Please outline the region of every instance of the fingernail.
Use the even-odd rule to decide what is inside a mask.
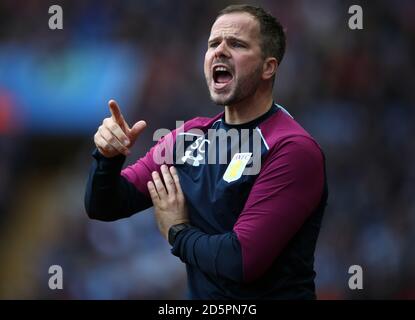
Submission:
[[[125,146],[128,146],[130,142],[129,140],[125,139],[123,142]]]

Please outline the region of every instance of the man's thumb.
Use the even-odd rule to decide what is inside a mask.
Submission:
[[[145,121],[141,120],[137,122],[133,125],[133,126],[130,131],[130,136],[132,140],[135,140],[141,132],[145,129],[147,125]]]

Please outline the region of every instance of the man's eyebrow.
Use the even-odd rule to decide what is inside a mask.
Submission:
[[[210,43],[218,40],[223,37],[220,36],[216,36],[216,37],[208,39],[208,43]]]
[[[226,36],[224,37],[228,40],[235,41],[239,41],[245,43],[247,43],[244,39],[236,37],[237,36]],[[211,43],[223,38],[222,36],[217,36],[213,38],[208,40],[208,43]]]

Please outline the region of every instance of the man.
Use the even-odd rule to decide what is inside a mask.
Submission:
[[[112,116],[104,120],[94,138],[97,149],[94,153],[95,161],[91,171],[85,197],[86,209],[90,218],[108,221],[126,217],[154,205],[155,216],[161,233],[172,244],[172,252],[186,264],[190,298],[202,299],[315,299],[314,272],[314,252],[327,197],[324,157],[317,143],[283,108],[273,102],[272,91],[275,75],[285,51],[285,35],[281,25],[261,8],[243,5],[228,7],[221,11],[212,27],[205,59],[204,71],[211,98],[215,103],[224,106],[224,112],[213,118],[194,118],[163,138],[142,158],[132,165],[120,171],[131,146],[146,125],[144,121],[139,121],[130,129],[114,100],[109,103]],[[173,165],[160,164],[160,148],[164,150]],[[211,132],[233,133],[224,137]],[[225,145],[216,142],[229,140],[238,137]]]

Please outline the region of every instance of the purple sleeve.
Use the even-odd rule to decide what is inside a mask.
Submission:
[[[241,246],[242,254],[244,281],[249,282],[261,276],[271,265],[275,259],[300,228],[317,206],[321,199],[324,183],[324,160],[320,149],[315,142],[304,136],[292,137],[274,150],[270,150],[270,154],[266,157],[260,173],[251,191],[244,208],[239,217],[233,229],[237,236]]]

